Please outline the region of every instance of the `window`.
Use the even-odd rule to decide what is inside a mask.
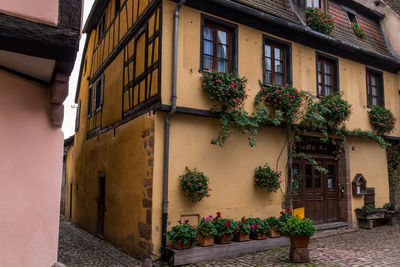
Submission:
[[[369,106],[380,105],[384,106],[384,95],[383,84],[382,73],[374,70],[367,69],[366,72],[367,94],[367,105]]]
[[[88,116],[89,118],[92,114],[93,106],[92,108],[93,104],[92,106],[93,101],[92,103],[93,93],[93,86],[91,85],[89,86],[88,99]]]
[[[103,103],[104,85],[104,75],[103,75],[95,81],[89,88],[88,113],[88,117],[90,117],[101,109]]]
[[[120,10],[121,6],[120,5],[120,0],[115,0],[115,17],[117,15]]]
[[[349,11],[346,11],[348,18],[348,19],[350,23],[350,24],[354,23],[358,24],[357,18],[355,14]]]
[[[101,18],[98,25],[98,44],[101,41],[106,31],[106,14],[104,14]]]
[[[81,106],[81,102],[80,100],[77,108],[76,118],[75,127],[75,132],[79,132],[78,131],[80,127],[80,120]]]
[[[264,35],[263,56],[263,83],[267,85],[276,85],[291,84],[291,60],[290,56],[291,46],[290,44]]]
[[[96,112],[100,110],[103,102],[103,95],[104,81],[104,76],[101,76],[95,83],[95,92],[94,111]]]
[[[306,0],[306,7],[317,8],[321,8],[321,0]]]
[[[339,91],[338,80],[338,68],[337,59],[329,56],[324,56],[317,53],[317,97],[325,96],[335,92]]]
[[[214,69],[224,72],[236,72],[235,68],[236,64],[236,26],[232,25],[229,23],[210,18],[204,19],[205,15],[203,17],[201,57],[201,70]]]

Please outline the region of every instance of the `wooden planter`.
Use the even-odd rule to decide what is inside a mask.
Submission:
[[[309,243],[309,240],[310,238],[306,236],[292,236],[291,234],[290,239],[292,249],[293,248],[307,248]]]
[[[361,209],[355,209],[356,214],[358,219],[367,220],[380,219],[384,219],[385,217],[385,210],[381,210],[379,209],[372,211],[365,211]]]
[[[271,238],[274,238],[281,237],[280,233],[273,228],[271,227],[269,231],[269,234]]]
[[[215,237],[215,243],[220,244],[228,244],[232,243],[233,236],[231,233],[230,235],[226,235],[221,237]]]
[[[212,236],[207,236],[205,237],[201,235],[199,235],[199,243],[198,241],[199,246],[205,247],[209,246],[213,246],[214,244],[214,237]]]
[[[268,238],[268,236],[266,234],[262,233],[258,233],[256,234],[252,234],[250,235],[251,239],[260,240],[262,240]]]
[[[249,234],[241,232],[237,233],[236,233],[234,237],[234,240],[240,242],[248,241],[250,240],[249,235]]]
[[[188,249],[191,248],[191,244],[189,243],[186,244],[182,242],[181,243],[173,242],[172,244],[172,248],[178,250]]]

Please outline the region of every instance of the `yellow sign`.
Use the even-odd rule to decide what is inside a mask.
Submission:
[[[305,217],[305,211],[304,206],[303,208],[293,209],[292,217],[293,216],[295,216],[301,219],[304,219]]]

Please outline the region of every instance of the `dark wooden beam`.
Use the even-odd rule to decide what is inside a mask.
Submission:
[[[59,0],[59,14],[58,27],[61,27],[70,29],[80,31],[81,27],[82,15],[82,0]]]
[[[74,30],[66,28],[47,25],[0,13],[0,49],[17,53],[60,61],[74,61],[78,49],[80,34],[79,30]]]

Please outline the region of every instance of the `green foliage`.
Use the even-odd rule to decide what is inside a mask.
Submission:
[[[338,93],[334,93],[322,97],[317,101],[311,104],[303,120],[303,124],[314,129],[321,129],[325,130],[332,129],[338,129],[349,117],[351,113],[351,105],[347,101],[342,99],[342,94]]]
[[[195,168],[192,172],[187,166],[184,174],[180,176],[180,186],[186,198],[192,202],[197,202],[201,200],[205,197],[209,197],[209,181],[207,177],[201,172],[196,169]]]
[[[286,224],[286,223],[291,216],[291,214],[290,209],[286,209],[286,211],[281,211],[280,213],[280,217],[277,219],[279,220],[285,224]]]
[[[299,217],[291,216],[287,221],[284,227],[283,228],[283,234],[291,236],[304,236],[311,237],[316,231],[316,229],[311,219],[307,218],[303,219],[297,218]]]
[[[236,222],[234,220],[230,219],[222,218],[220,213],[218,212],[216,217],[214,218],[213,223],[217,231],[217,235],[216,236],[220,238],[224,236],[233,234],[237,232],[237,228],[238,226]]]
[[[394,196],[397,191],[398,186],[400,181],[400,149],[398,145],[387,148],[388,167],[389,181],[390,190],[391,198],[389,199],[395,200],[395,196]]]
[[[275,171],[270,168],[268,164],[263,165],[265,166],[260,166],[255,169],[255,179],[254,177],[255,186],[257,187],[266,189],[269,192],[275,192],[279,189],[281,182],[280,183],[281,172]]]
[[[278,85],[270,86],[265,86],[261,85],[261,91],[259,92],[258,101],[262,101],[263,104],[269,108],[272,113],[276,113],[276,111],[281,111],[278,114],[279,117],[283,117],[285,121],[289,123],[293,123],[296,119],[301,105],[303,100],[303,93],[296,89],[286,84],[285,86]]]
[[[178,225],[174,226],[171,230],[167,232],[167,236],[170,241],[177,243],[181,243],[195,245],[197,242],[197,230],[191,225],[186,222],[185,223]]]
[[[259,218],[250,218],[246,220],[246,223],[250,225],[250,233],[253,234],[259,234],[257,233],[263,234],[267,234],[269,231],[270,227],[267,221]]]
[[[379,134],[368,131],[365,131],[360,129],[356,129],[351,131],[346,129],[342,129],[341,134],[344,136],[349,136],[363,138],[367,138],[372,139],[378,143],[382,148],[386,148],[391,146],[391,144],[386,142],[384,138],[380,135]]]
[[[364,206],[361,208],[363,211],[375,211],[376,209],[376,208],[373,204],[369,204]]]
[[[360,27],[357,22],[353,22],[352,25],[352,29],[356,35],[358,37],[363,39],[364,37],[365,39],[365,33],[363,29],[363,28]]]
[[[222,147],[226,144],[226,142],[229,137],[233,132],[235,130],[244,134],[250,134],[249,141],[249,145],[254,147],[255,143],[255,136],[257,135],[259,126],[257,122],[254,118],[249,116],[247,112],[243,109],[235,109],[229,112],[221,112],[219,121],[220,121],[222,129],[219,133],[219,135],[216,139],[212,139],[211,142],[212,144],[216,144]]]
[[[270,227],[274,228],[274,229],[280,233],[281,233],[285,224],[285,222],[284,221],[277,218],[273,216],[268,218],[267,217],[266,221]]]
[[[203,218],[202,218],[198,227],[198,233],[205,237],[212,236],[216,236],[217,234],[217,230],[212,220],[213,216],[210,215],[210,216]]]
[[[242,217],[240,221],[236,222],[236,231],[238,232],[247,233],[245,234],[250,234],[251,230],[251,225],[249,221],[251,219],[247,219],[244,217]]]
[[[332,35],[331,34],[335,27],[337,23],[337,20],[333,18],[331,14],[322,10],[318,8],[307,8],[306,12],[306,16],[307,20],[306,21],[308,26],[312,29],[328,35]]]
[[[231,110],[242,106],[245,98],[247,97],[246,88],[247,79],[243,77],[243,78],[231,73],[217,71],[215,70],[209,70],[203,72],[203,87],[208,93],[212,99],[218,101],[222,106],[223,111],[227,110]]]
[[[383,209],[386,209],[388,211],[395,211],[395,207],[394,203],[390,202],[389,203],[385,203],[383,206]]]
[[[370,110],[368,113],[370,122],[373,126],[377,133],[381,134],[385,134],[389,133],[393,131],[396,120],[396,119],[391,111],[382,106],[372,106]]]

